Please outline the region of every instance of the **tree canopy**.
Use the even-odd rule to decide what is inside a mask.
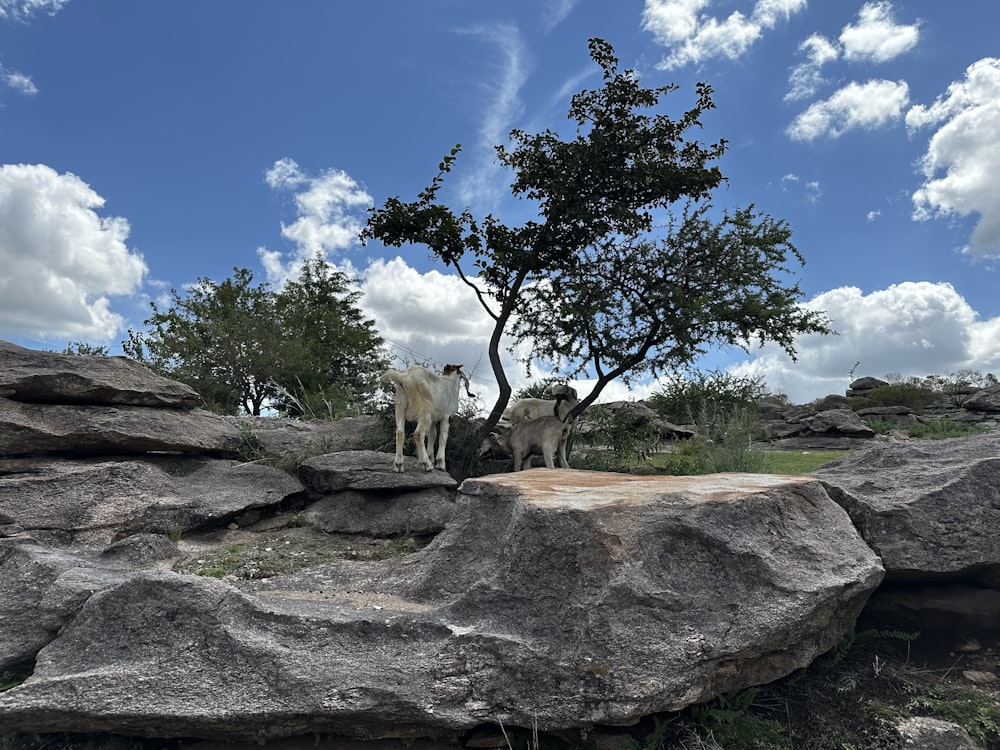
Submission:
[[[564,140],[550,129],[535,135],[512,130],[509,146],[496,146],[498,161],[513,171],[512,194],[538,204],[538,219],[511,228],[491,214],[477,220],[468,208],[456,214],[437,196],[461,149],[458,145],[444,158],[431,184],[410,203],[393,197],[371,212],[362,236],[388,245],[423,244],[467,283],[495,324],[488,354],[500,393],[483,431],[493,428],[512,392],[499,357],[502,335],[533,343],[533,356],[548,361],[565,377],[589,373],[597,384],[574,411],[582,411],[615,379],[662,373],[687,366],[710,345],[749,346],[752,341],[775,341],[794,357],[797,334],[830,331],[824,315],[800,307],[801,290],[791,277],[792,264],[805,262],[791,242],[789,226],[749,206],[714,217],[710,198],[725,179],[716,163],[726,151],[725,139],[707,146],[691,136],[706,112],[715,108],[710,85],[697,84],[695,105],[675,118],[656,109],[678,89],[673,85],[646,89],[633,70],[620,71],[612,46],[599,38],[589,40],[590,56],[602,69],[603,87],[573,95],[568,118],[576,124],[574,137]]]
[[[245,413],[258,416],[265,405],[289,416],[340,416],[363,408],[377,390],[377,376],[386,366],[381,340],[370,320],[364,319],[356,304],[361,294],[350,289],[350,279],[318,256],[305,263],[297,280],[287,282],[281,290],[273,291],[267,283],[255,284],[250,270],[235,267],[233,276],[219,283],[203,277],[184,294],[171,289],[172,305],[162,311],[155,301],[150,303],[153,313],[144,323],[147,331],[130,331],[123,347],[126,354],[149,365],[153,370],[192,386],[214,410],[227,414]]]

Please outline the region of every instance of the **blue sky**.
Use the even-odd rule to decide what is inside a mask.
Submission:
[[[700,365],[760,377],[799,404],[844,389],[854,376],[947,374],[965,368],[1000,374],[1000,296],[997,292],[1000,222],[1000,8],[996,0],[861,2],[854,0],[517,0],[491,3],[469,0],[330,2],[323,0],[178,0],[138,3],[133,0],[0,0],[0,338],[35,348],[62,349],[70,340],[105,345],[117,354],[129,327],[141,328],[149,303],[204,276],[221,281],[237,266],[250,268],[258,280],[279,284],[317,250],[358,278],[366,312],[402,359],[464,363],[487,398],[493,387],[485,352],[491,326],[467,289],[419,248],[388,249],[356,241],[368,208],[396,195],[410,201],[433,177],[441,157],[457,142],[464,148],[441,196],[451,205],[518,224],[533,208],[512,199],[492,151],[513,128],[573,135],[566,113],[572,93],[601,85],[598,68],[587,56],[587,38],[604,37],[649,87],[677,83],[664,108],[675,114],[693,106],[695,82],[711,83],[717,108],[704,117],[704,141],[726,138],[731,146],[719,165],[730,180],[713,201],[722,209],[748,205],[788,221],[807,264],[799,272],[805,304],[826,311],[839,335],[799,339],[797,363],[772,348],[712,352]],[[657,384],[641,383],[632,394],[613,386],[605,397],[643,397]],[[511,363],[514,387],[531,381]]]

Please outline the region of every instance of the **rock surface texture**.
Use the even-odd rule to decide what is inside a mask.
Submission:
[[[422,551],[384,564],[339,561],[288,576],[234,584],[155,568],[125,572],[102,555],[57,553],[29,543],[6,549],[2,567],[5,609],[30,604],[35,629],[21,644],[21,661],[35,660],[31,678],[0,696],[0,729],[122,731],[141,726],[150,735],[258,739],[323,731],[362,737],[456,735],[485,722],[553,729],[634,722],[652,712],[674,709],[732,690],[778,679],[830,649],[851,626],[882,576],[881,565],[819,483],[808,478],[749,475],[645,478],[543,469],[464,482],[448,527]],[[7,610],[3,619],[19,631],[26,623]]]

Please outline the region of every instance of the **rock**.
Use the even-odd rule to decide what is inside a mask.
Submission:
[[[313,527],[329,533],[363,534],[378,537],[384,537],[434,534],[444,529],[454,512],[454,499],[440,487],[422,490],[398,493],[364,493],[351,490],[335,493],[311,504],[301,515],[303,521]]]
[[[824,411],[834,409],[849,409],[849,401],[847,397],[839,394],[830,394],[815,402],[814,407],[816,411]]]
[[[367,415],[331,421],[321,419],[299,420],[270,417],[224,417],[245,436],[258,442],[261,450],[267,454],[274,455],[305,453],[312,455],[337,452],[369,449],[381,433],[382,428],[378,416]]]
[[[140,453],[155,451],[188,451],[223,456],[236,454],[240,445],[240,436],[237,430],[221,417],[204,410],[155,409],[133,406],[93,406],[23,403],[0,398],[0,457],[47,453],[63,455],[80,455]]]
[[[979,747],[965,730],[956,724],[942,720],[926,717],[912,717],[899,722],[898,730],[903,740],[903,746],[917,750],[979,750]]]
[[[0,396],[20,402],[52,404],[125,405],[151,407],[194,408],[201,400],[197,393],[186,385],[155,374],[139,363],[124,357],[81,356],[31,350],[0,340]]]
[[[996,384],[988,387],[977,392],[968,398],[962,405],[965,410],[973,412],[984,412],[991,413],[1000,412],[1000,384]]]
[[[887,381],[872,377],[863,377],[855,380],[849,385],[846,395],[848,398],[864,396],[874,389],[890,385]]]
[[[273,467],[193,456],[152,455],[142,457],[75,460],[48,458],[0,460],[0,512],[10,517],[17,525],[37,539],[56,546],[104,546],[134,533],[155,533],[163,535],[174,529],[179,533],[223,523],[246,510],[273,506],[304,489],[295,478]]]
[[[393,470],[394,454],[365,450],[318,455],[310,458],[299,465],[298,474],[303,484],[315,491],[324,494],[338,492],[347,489],[392,492],[404,492],[412,490],[443,487],[456,488],[458,483],[446,472],[437,469],[427,472],[412,456],[404,456],[404,472],[398,473]]]
[[[923,423],[928,421],[917,416],[910,408],[903,406],[883,406],[881,407],[871,407],[857,410],[856,415],[865,422],[880,421],[899,426],[908,426]]]
[[[127,578],[126,574],[112,566],[103,566],[93,558],[86,560],[76,555],[29,544],[0,545],[0,611],[0,673],[30,669],[40,651],[58,636],[63,627],[75,617],[80,607],[96,592],[121,584]]]
[[[162,534],[141,533],[131,535],[111,544],[101,552],[101,557],[111,565],[118,565],[130,569],[137,568],[142,569],[156,567],[168,568],[176,560],[182,556],[177,547],[168,537]]]
[[[874,437],[874,431],[860,419],[856,413],[849,409],[829,409],[801,418],[801,422],[806,426],[811,433],[821,435],[831,435],[851,437]]]
[[[651,478],[544,469],[465,481],[459,491],[451,523],[428,547],[406,557],[374,564],[339,560],[287,576],[231,583],[159,570],[139,570],[127,575],[103,562],[23,545],[7,551],[0,565],[0,627],[29,630],[33,638],[18,637],[19,664],[35,663],[31,677],[0,695],[0,731],[140,731],[149,736],[249,741],[327,732],[363,738],[457,736],[480,725],[537,726],[542,732],[598,724],[627,725],[648,714],[675,709],[750,685],[769,682],[808,664],[847,633],[883,573],[880,564],[817,480],[742,474]],[[35,613],[29,625],[14,610]]]
[[[954,574],[974,571],[1000,581],[1000,539],[995,530],[1000,527],[1000,432],[951,439],[879,444],[840,458],[817,469],[813,474],[822,480],[832,498],[847,510],[861,535],[881,558],[889,577],[916,571],[926,574]]]
[[[830,439],[860,439],[867,440],[874,437],[875,433],[852,410],[845,408],[829,408],[819,411],[803,406],[789,406],[777,408],[771,406],[760,411],[759,429],[763,440],[775,442],[784,441],[790,438],[805,438],[810,439],[821,438],[826,441]],[[809,444],[800,447],[820,447],[819,445]]]

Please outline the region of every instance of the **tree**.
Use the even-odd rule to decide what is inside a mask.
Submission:
[[[373,321],[364,319],[357,305],[362,294],[350,289],[351,281],[345,274],[329,265],[318,254],[304,265],[298,280],[287,282],[276,298],[276,313],[288,337],[296,339],[297,345],[289,347],[279,380],[283,387],[273,402],[291,416],[324,413],[329,416],[346,413],[371,400],[378,388],[378,377],[388,366],[381,338],[375,330]]]
[[[458,145],[441,161],[437,175],[412,203],[393,197],[371,212],[361,239],[377,239],[388,245],[424,244],[468,285],[495,323],[488,354],[499,388],[498,399],[481,431],[494,427],[511,395],[498,350],[503,334],[534,343],[534,355],[549,360],[565,377],[588,371],[597,378],[595,387],[573,411],[580,413],[616,378],[628,379],[642,373],[658,374],[689,365],[710,343],[748,347],[751,340],[775,341],[794,357],[794,339],[799,333],[829,332],[824,315],[800,308],[801,290],[790,279],[789,260],[804,261],[791,243],[788,225],[749,208],[725,213],[719,222],[710,219],[712,193],[725,179],[715,163],[725,152],[726,140],[708,146],[687,137],[690,130],[701,126],[701,115],[714,108],[711,86],[698,83],[696,105],[675,120],[662,113],[649,113],[678,87],[644,88],[633,70],[620,71],[611,46],[599,38],[589,40],[590,57],[602,68],[604,86],[573,95],[568,115],[576,127],[575,137],[566,141],[550,130],[534,135],[512,130],[510,147],[496,146],[499,162],[513,170],[512,194],[538,204],[538,220],[509,228],[491,214],[478,221],[467,208],[457,215],[438,200],[438,193],[459,152]],[[670,209],[682,202],[680,216]],[[661,213],[665,226],[654,223]]]
[[[234,276],[219,283],[203,277],[183,295],[171,289],[172,305],[164,311],[151,301],[152,316],[144,321],[147,332],[129,330],[129,339],[122,344],[125,353],[160,373],[192,386],[212,408],[222,413],[259,415],[265,405],[293,416],[312,415],[312,406],[322,403],[330,416],[347,412],[370,397],[375,388],[375,378],[384,364],[379,353],[383,342],[355,306],[358,295],[350,291],[348,278],[317,258],[305,264],[301,276],[276,294],[267,283],[254,285],[249,269],[234,268]]]
[[[270,381],[279,370],[284,342],[276,316],[274,295],[266,284],[253,285],[253,275],[247,268],[233,268],[234,276],[220,283],[201,277],[184,295],[171,288],[172,305],[162,311],[154,300],[150,304],[153,314],[143,322],[149,330],[145,332],[128,330],[128,340],[122,343],[125,354],[147,364],[156,372],[188,384],[202,396],[210,408],[225,414],[236,414],[241,407],[248,414],[259,415],[265,401],[271,393]]]

